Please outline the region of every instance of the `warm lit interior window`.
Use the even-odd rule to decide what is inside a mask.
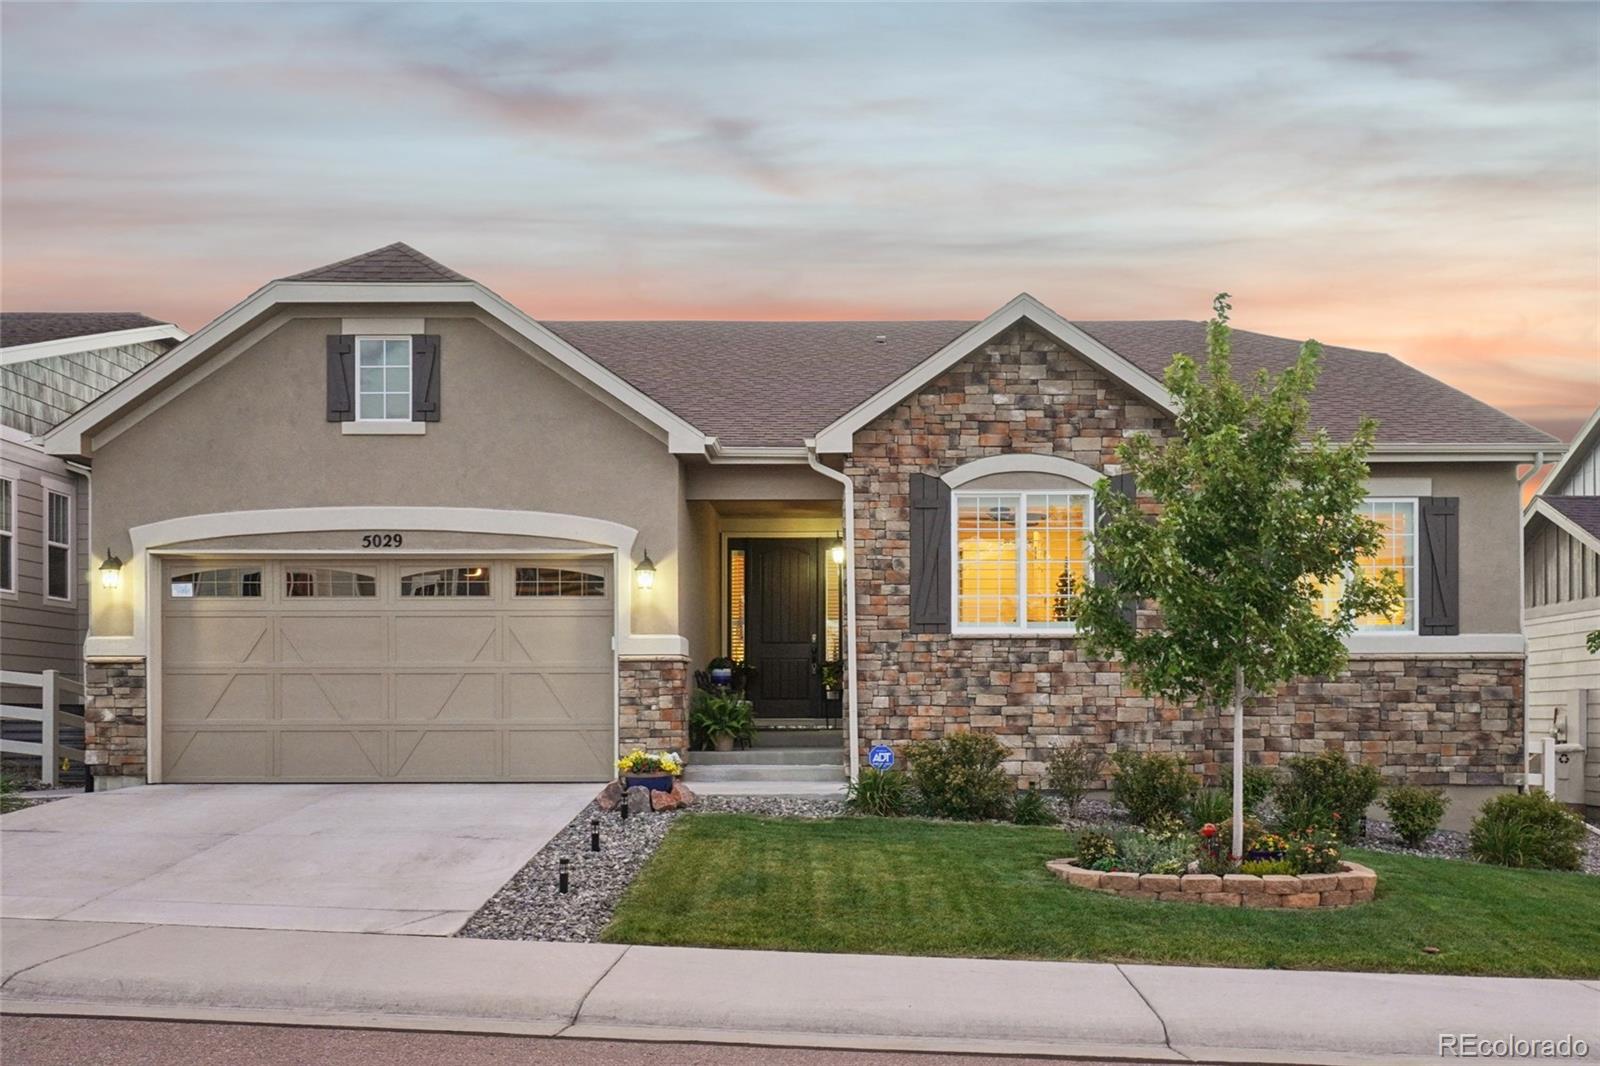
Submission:
[[[745,657],[745,551],[741,549],[732,549],[729,556],[729,657],[741,663]]]
[[[956,624],[958,629],[1070,629],[1067,608],[1074,593],[1089,576],[1088,537],[1091,526],[1091,495],[1081,491],[956,495]]]
[[[1356,631],[1373,632],[1413,631],[1415,627],[1417,604],[1417,505],[1415,500],[1370,500],[1363,503],[1362,512],[1383,526],[1383,543],[1376,555],[1361,558],[1358,564],[1366,578],[1375,579],[1388,570],[1400,578],[1403,588],[1403,598],[1395,610],[1386,616],[1368,615],[1357,617]],[[1322,586],[1319,613],[1325,618],[1333,617],[1344,588],[1344,579],[1338,577]]]
[[[826,662],[841,659],[841,615],[844,565],[833,563],[830,553],[824,551],[825,566],[824,621],[824,648],[823,657]]]

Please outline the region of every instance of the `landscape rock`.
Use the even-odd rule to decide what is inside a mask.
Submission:
[[[630,815],[634,816],[651,813],[653,809],[651,790],[642,786],[633,786],[627,789],[626,798]]]
[[[673,811],[678,809],[681,805],[675,789],[671,791],[666,792],[658,791],[649,791],[649,797],[652,808],[655,812]]]
[[[602,811],[610,812],[616,810],[624,799],[625,793],[620,780],[614,780],[605,786],[597,797],[595,802],[598,808]]]

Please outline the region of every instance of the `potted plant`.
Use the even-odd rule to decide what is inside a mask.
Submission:
[[[844,662],[840,658],[824,662],[821,666],[821,676],[825,697],[830,700],[837,700],[842,699]]]
[[[731,751],[737,741],[749,739],[754,731],[753,709],[750,701],[734,692],[722,690],[710,691],[703,689],[696,693],[690,715],[691,729],[700,743],[709,745],[715,750],[721,752]]]
[[[675,778],[683,772],[682,760],[673,753],[659,752],[655,753],[637,749],[617,760],[616,766],[622,777],[625,788],[641,786],[654,791],[671,792]]]

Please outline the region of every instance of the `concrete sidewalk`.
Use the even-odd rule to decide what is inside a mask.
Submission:
[[[861,956],[489,941],[384,935],[8,919],[0,923],[0,1005],[6,1012],[100,1015],[662,1040],[1232,1062],[1361,1063],[1439,1059],[1439,1033],[1474,1033],[1501,1038],[1581,1038],[1600,1056],[1600,982],[1236,970],[1096,964]]]

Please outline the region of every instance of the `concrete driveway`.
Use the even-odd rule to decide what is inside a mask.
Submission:
[[[0,914],[6,917],[448,936],[459,930],[474,911],[595,796],[598,784],[365,784],[357,785],[152,785],[60,800],[0,817]]]

